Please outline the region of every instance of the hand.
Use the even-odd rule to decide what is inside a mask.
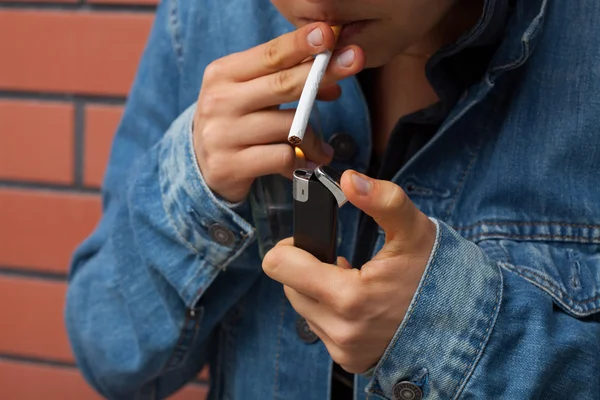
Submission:
[[[322,263],[310,254],[293,246],[293,239],[285,239],[266,254],[263,263],[263,271],[273,279],[283,284],[286,295],[296,311],[306,319],[310,327],[324,343],[334,361],[350,373],[363,373],[378,362],[402,321],[418,286],[433,248],[436,234],[435,224],[415,207],[400,187],[390,182],[375,180],[353,171],[346,171],[342,177],[342,189],[350,202],[375,219],[385,232],[386,240],[383,247],[374,258],[359,269],[352,269],[347,260],[338,257],[337,265]]]
[[[298,167],[294,151],[287,138],[295,110],[277,110],[278,105],[299,99],[312,62],[302,62],[334,45],[334,33],[327,24],[319,22],[310,24],[246,51],[229,55],[215,61],[206,68],[194,118],[193,138],[197,160],[205,181],[213,191],[228,201],[237,202],[245,198],[255,178],[263,175],[280,174],[291,178],[294,169]],[[355,58],[343,57],[339,63],[335,53],[323,78],[318,100],[334,100],[342,93],[337,81],[357,73],[364,66],[364,55],[358,46],[348,46],[337,53],[352,50]],[[308,129],[301,147],[307,159],[317,164],[327,164],[332,160],[333,150]]]

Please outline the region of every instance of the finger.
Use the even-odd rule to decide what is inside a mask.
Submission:
[[[245,147],[264,144],[286,143],[288,134],[294,117],[295,109],[289,109],[283,110],[273,109],[267,110],[259,111],[239,117],[236,121],[236,129],[231,130],[229,143],[233,143],[234,146]]]
[[[297,313],[305,319],[309,327],[321,340],[327,349],[332,359],[349,372],[356,373],[364,372],[368,367],[365,365],[373,365],[372,361],[365,360],[366,356],[371,353],[361,342],[356,345],[346,345],[342,347],[343,343],[340,339],[350,334],[347,323],[342,320],[333,314],[329,308],[309,297],[291,288],[284,286],[286,296]],[[328,332],[338,337],[338,344]]]
[[[418,223],[424,216],[414,205],[402,189],[392,182],[373,179],[354,171],[348,170],[342,176],[341,183],[342,189],[350,202],[373,218],[386,234],[386,242],[391,240],[403,242],[411,238]]]
[[[240,172],[242,178],[254,178],[274,174],[280,174],[291,178],[295,169],[305,167],[305,161],[297,158],[294,150],[289,144],[283,143],[278,144],[272,144],[252,146],[242,150],[238,154],[238,160],[239,164],[244,166]]]
[[[310,56],[318,54],[334,46],[335,42],[335,35],[331,28],[323,22],[317,22],[302,27],[292,32],[287,33],[268,42],[245,51],[232,54],[223,58],[218,65],[224,69],[222,73],[235,81],[242,82],[289,68],[297,65]]]
[[[316,99],[322,101],[333,101],[337,99],[341,96],[342,92],[341,87],[337,84],[333,84],[325,87],[321,87],[317,95]]]
[[[333,317],[330,310],[314,299],[299,292],[288,286],[284,286],[284,292],[291,305],[298,314],[304,318],[309,325],[310,329],[322,340],[326,343],[329,342],[333,343],[329,337],[321,327],[320,325]]]
[[[307,159],[317,164],[328,164],[332,161],[335,149],[318,137],[313,130],[307,128],[303,141],[299,146]]]
[[[263,260],[263,271],[271,278],[295,290],[320,302],[331,304],[334,299],[334,295],[353,281],[352,270],[344,270],[333,265],[320,262],[316,257],[301,249],[288,244],[278,244],[266,254]]]
[[[260,111],[246,115],[238,119],[237,123],[240,128],[226,134],[233,136],[227,139],[229,143],[234,143],[234,146],[245,147],[266,144],[287,143],[287,138],[294,116],[295,110],[268,110],[266,111]],[[328,164],[332,160],[334,151],[332,147],[320,139],[314,132],[310,126],[308,126],[302,145],[300,147],[308,160],[318,164]],[[289,168],[299,166],[295,163],[288,166],[281,170],[277,173],[289,173]],[[247,134],[241,134],[242,131],[247,132]]]
[[[340,268],[345,269],[352,269],[352,265],[350,264],[346,258],[342,257],[337,257],[336,265]]]
[[[257,78],[239,85],[238,94],[239,103],[234,106],[242,112],[249,112],[258,110],[268,107],[298,100],[301,94],[313,63],[311,62],[301,64],[291,68]],[[364,67],[365,61],[364,53],[358,46],[352,45],[342,49],[340,53],[334,54],[321,81],[320,87],[327,87],[341,80],[358,73]],[[343,59],[343,63],[337,61]]]

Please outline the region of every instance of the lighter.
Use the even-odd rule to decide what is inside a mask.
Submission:
[[[294,245],[310,253],[323,262],[334,264],[337,258],[336,252],[337,240],[338,208],[344,205],[347,201],[346,197],[341,189],[340,184],[341,175],[335,170],[327,166],[319,166],[313,170],[309,169],[298,169],[294,171],[293,188],[294,205],[293,210],[293,229]]]

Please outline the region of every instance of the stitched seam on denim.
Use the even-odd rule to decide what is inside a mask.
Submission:
[[[227,375],[232,377],[232,385],[227,385],[224,389],[223,400],[234,399],[234,395],[230,392],[235,389],[235,381],[236,375],[226,368],[235,366],[237,357],[236,348],[235,332],[238,319],[235,313],[242,307],[238,304],[234,305],[226,316],[223,324],[225,335],[226,355],[225,366]]]
[[[534,19],[529,27],[523,35],[521,39],[522,47],[522,52],[520,57],[512,62],[496,67],[488,73],[488,78],[490,78],[490,75],[497,72],[504,72],[501,70],[507,70],[516,68],[522,65],[531,56],[530,41],[531,37],[536,29],[541,26],[542,22],[546,12],[547,4],[547,0],[543,0],[543,2],[539,13]]]
[[[492,311],[492,317],[489,322],[482,339],[477,349],[475,356],[463,375],[453,398],[458,399],[465,387],[467,383],[468,378],[472,375],[476,365],[482,357],[483,349],[489,340],[491,334],[491,330],[497,321],[498,313],[497,311],[501,305],[503,292],[503,278],[498,264],[495,264],[499,274],[500,280],[494,301],[494,307]]]
[[[544,290],[560,300],[567,302],[572,304],[565,304],[571,307],[576,307],[580,308],[579,303],[583,306],[600,299],[600,295],[583,300],[578,300],[574,299],[567,293],[561,289],[559,285],[552,280],[552,279],[537,271],[522,267],[513,264],[501,263],[506,268],[531,281],[537,279],[535,282],[538,286],[542,286],[547,290]],[[548,286],[544,286],[545,283]]]
[[[273,398],[276,399],[277,397],[277,390],[279,389],[278,382],[279,366],[280,356],[281,336],[282,338],[283,323],[285,311],[286,300],[286,296],[284,295],[282,296],[280,316],[280,321],[278,329],[278,336],[276,348],[275,367],[274,383],[273,392]]]
[[[556,226],[577,228],[596,229],[600,229],[600,225],[580,224],[572,223],[556,222],[548,221],[550,222],[534,221],[530,222],[520,221],[496,221],[492,220],[490,221],[484,221],[476,223],[462,227],[454,227],[454,229],[459,231],[464,230],[470,230],[475,228],[482,227],[487,225],[508,226],[545,226],[549,227]]]
[[[466,236],[467,240],[475,241],[488,239],[492,238],[505,239],[511,239],[509,238],[528,240],[558,240],[558,239],[570,242],[578,242],[586,244],[600,244],[600,238],[593,238],[585,237],[577,235],[546,235],[542,234],[538,235],[519,235],[500,233],[486,233],[480,234]]]
[[[186,335],[185,334],[187,324],[191,318],[189,317],[189,313],[186,313],[186,319],[183,325],[183,328],[180,334],[180,336],[173,352],[165,366],[161,372],[170,371],[177,367],[182,365],[188,357],[194,343],[196,342],[199,331],[200,322],[204,315],[204,309],[202,308],[196,318],[196,322],[194,323],[192,336],[189,339],[189,343],[190,347],[187,353],[189,353],[176,365],[172,366],[170,365],[172,361],[175,356],[175,352],[181,345],[184,341]]]
[[[435,57],[435,61],[433,59],[432,62],[436,62],[454,52],[459,52],[471,43],[472,43],[474,37],[478,36],[480,32],[484,31],[488,25],[490,14],[494,11],[492,10],[494,2],[489,1],[485,1],[485,7],[482,11],[483,18],[480,18],[476,25],[472,29],[471,34],[462,35],[454,45],[449,46],[438,53]]]
[[[482,138],[480,138],[474,148],[468,165],[464,170],[458,185],[457,186],[452,199],[447,209],[446,214],[444,219],[449,220],[451,214],[454,208],[459,197],[467,177],[471,171],[472,168],[483,146],[483,142]]]
[[[163,372],[172,370],[182,363],[176,364],[178,365],[171,366],[172,363],[177,351],[180,347],[184,341],[186,334],[186,327],[190,319],[189,315],[186,311],[186,317],[184,321],[183,326],[180,332],[179,337],[173,351],[172,352],[164,367],[160,370],[159,376]]]
[[[183,69],[183,48],[181,38],[181,34],[180,30],[181,26],[177,15],[178,7],[178,0],[169,0],[169,12],[168,25],[174,52],[176,57],[176,62],[179,74],[181,74]]]
[[[389,349],[393,349],[402,335],[402,333],[405,327],[409,322],[417,304],[418,304],[424,287],[426,287],[431,276],[432,267],[438,256],[438,252],[442,238],[442,232],[443,228],[435,221],[438,232],[436,238],[435,245],[432,251],[431,257],[427,264],[428,267],[415,295],[414,300],[411,304],[412,308],[409,304],[410,310],[409,314],[405,315],[403,322],[401,322],[401,326],[394,336],[388,347]],[[387,361],[390,355],[391,351],[384,353],[384,355],[375,368],[372,375],[376,378],[377,374],[381,368]],[[376,389],[372,390],[376,392]]]

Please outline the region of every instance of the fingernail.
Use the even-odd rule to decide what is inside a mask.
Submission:
[[[337,64],[342,67],[350,67],[355,61],[355,54],[354,50],[350,49],[338,55],[337,60]]]
[[[332,146],[325,142],[322,142],[322,149],[325,154],[330,157],[334,155],[334,150]]]
[[[368,180],[362,177],[361,175],[357,174],[352,174],[351,178],[354,186],[357,192],[361,195],[367,195],[371,192],[372,185],[371,181]]]
[[[315,28],[309,33],[307,38],[310,44],[314,46],[321,46],[323,43],[323,34],[320,28]]]

